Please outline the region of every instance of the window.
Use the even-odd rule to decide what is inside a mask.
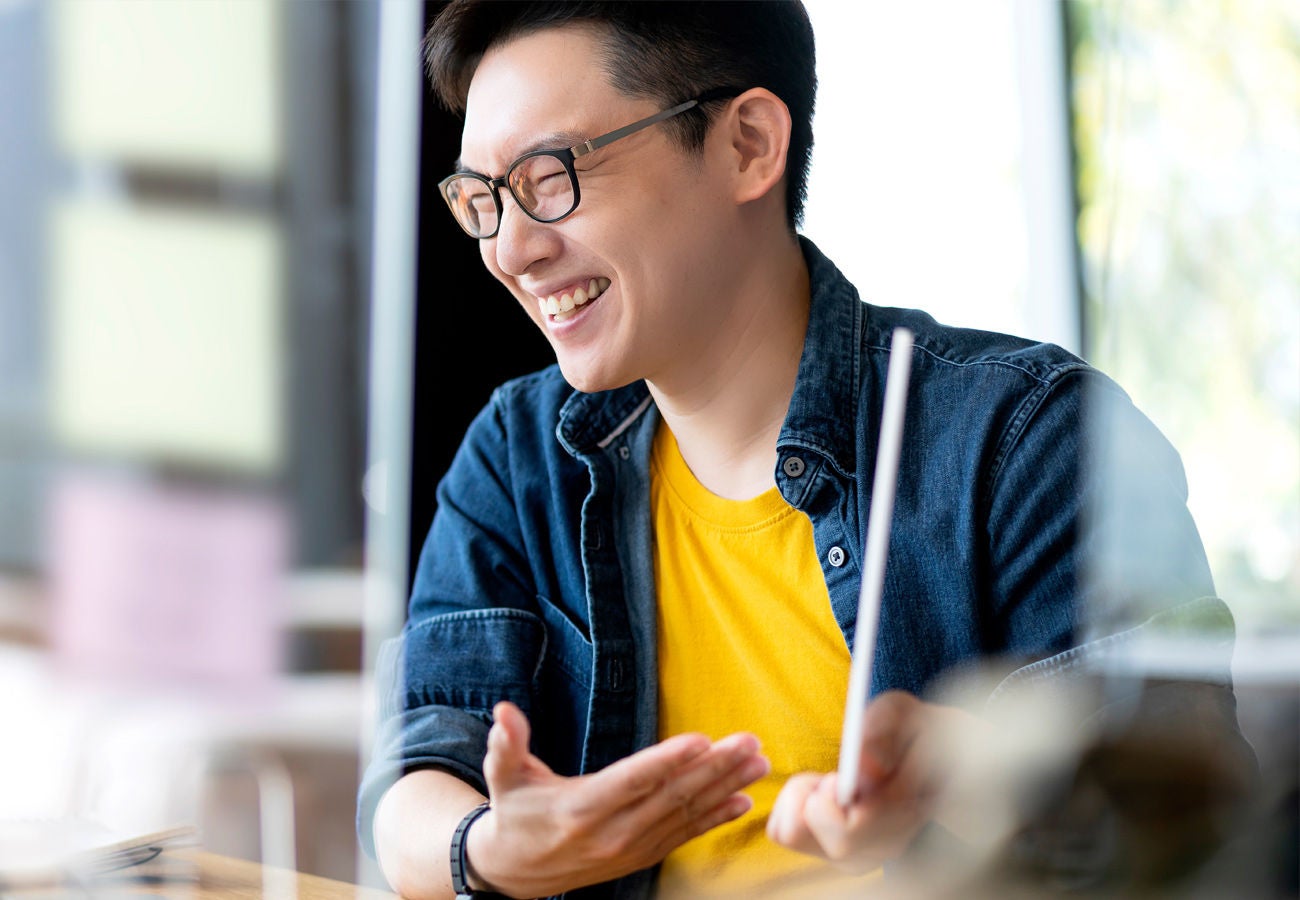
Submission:
[[[1218,593],[1230,603],[1243,631],[1300,624],[1300,365],[1300,90],[1300,6],[1289,3],[1181,4],[1072,0],[1068,5],[1069,63],[1088,357],[1120,382],[1180,450],[1187,472],[1192,510],[1211,558]]]

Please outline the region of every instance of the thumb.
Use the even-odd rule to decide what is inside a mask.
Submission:
[[[893,774],[899,764],[904,748],[897,733],[882,732],[864,737],[860,758],[859,777],[864,785],[873,785],[886,780]]]
[[[915,737],[923,705],[913,696],[900,691],[890,691],[883,694],[869,705],[864,725],[860,772],[865,784],[877,783],[888,779],[901,763]]]
[[[484,762],[484,773],[490,796],[495,797],[501,790],[507,790],[526,778],[532,769],[545,766],[529,752],[530,726],[524,713],[514,704],[507,701],[500,701],[493,708],[494,723],[488,734],[487,753]]]

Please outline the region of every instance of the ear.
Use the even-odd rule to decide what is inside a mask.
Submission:
[[[792,125],[789,110],[781,99],[765,88],[752,88],[733,100],[724,116],[726,131],[735,164],[735,185],[733,196],[738,204],[754,201],[767,195],[782,182],[785,174]]]

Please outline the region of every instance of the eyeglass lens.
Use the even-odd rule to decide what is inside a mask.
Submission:
[[[463,228],[472,235],[479,236],[491,233],[496,230],[498,217],[495,199],[488,184],[480,179],[472,176],[460,176],[447,181],[444,191],[450,207]]]
[[[551,155],[542,154],[523,158],[512,167],[507,175],[508,186],[516,201],[530,216],[542,221],[552,221],[566,216],[575,206],[574,187],[568,171],[561,160]],[[448,181],[445,190],[449,204],[463,227],[475,237],[494,233],[498,226],[498,207],[489,184],[474,176],[462,176]]]

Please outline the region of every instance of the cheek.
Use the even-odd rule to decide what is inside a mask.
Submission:
[[[652,221],[671,222],[670,235],[673,242],[689,250],[695,248],[703,251],[719,231],[730,226],[729,212],[730,204],[725,194],[711,180],[702,177],[689,180],[684,178],[670,182],[666,189],[657,193],[652,210],[646,217]]]

